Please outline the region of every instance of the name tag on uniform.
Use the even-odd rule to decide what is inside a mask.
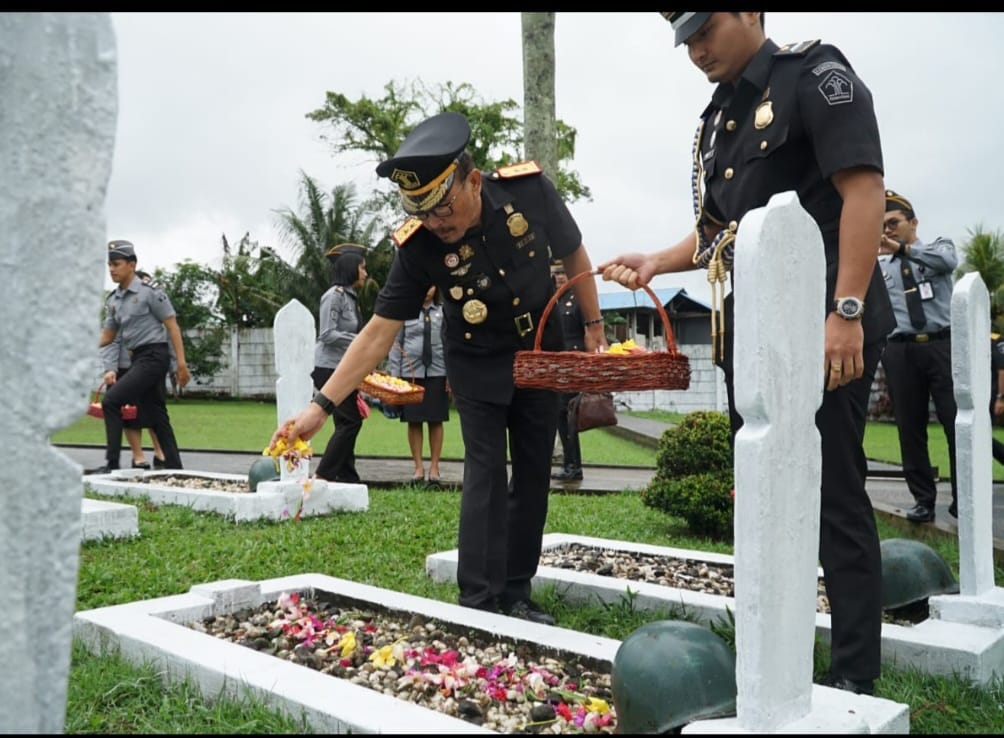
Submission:
[[[917,288],[922,301],[927,301],[934,298],[934,293],[932,285],[929,281],[923,281],[918,283]]]

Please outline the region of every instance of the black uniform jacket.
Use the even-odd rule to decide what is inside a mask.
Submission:
[[[702,116],[706,121],[701,150],[705,174],[705,222],[739,222],[748,211],[766,205],[773,194],[795,190],[802,206],[819,226],[825,246],[827,281],[826,303],[828,312],[833,303],[838,261],[838,228],[843,200],[829,179],[835,172],[864,166],[883,173],[881,145],[871,94],[838,48],[812,41],[780,48],[768,39],[747,67],[736,85],[720,84]],[[883,337],[895,327],[891,307],[877,261],[865,300],[864,328],[866,344]]]
[[[540,316],[554,290],[549,261],[572,254],[581,244],[581,232],[549,179],[533,164],[529,170],[510,167],[482,176],[482,222],[455,244],[446,244],[412,218],[395,232],[394,239],[399,246],[386,283],[376,299],[374,314],[391,319],[406,320],[417,316],[429,285],[437,285],[443,297],[446,328],[445,352],[448,380],[455,393],[498,403],[508,403],[513,393],[513,362],[516,350],[532,348]],[[562,349],[560,322],[549,317],[541,343],[544,350]]]

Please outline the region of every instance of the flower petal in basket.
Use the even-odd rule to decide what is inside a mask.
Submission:
[[[667,350],[625,354],[572,351],[541,351],[541,344],[544,325],[561,295],[582,279],[600,274],[598,270],[577,274],[553,294],[541,315],[533,349],[516,352],[514,363],[514,382],[517,387],[552,390],[565,393],[586,392],[609,392],[660,389],[688,389],[690,379],[689,359],[677,350],[668,316],[654,292],[647,285],[643,287],[655,305],[663,324]]]
[[[380,372],[370,372],[358,387],[359,391],[378,399],[383,403],[389,405],[400,405],[421,403],[424,398],[425,388],[412,382]]]

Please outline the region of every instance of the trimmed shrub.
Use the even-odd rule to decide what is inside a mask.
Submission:
[[[696,411],[685,416],[678,425],[666,431],[661,438],[657,458],[657,470],[652,482],[640,492],[644,505],[684,520],[693,533],[716,538],[731,538],[733,534],[734,508],[733,490],[734,484],[731,430],[727,414],[713,411]]]

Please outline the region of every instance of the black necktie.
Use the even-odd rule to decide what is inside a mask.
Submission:
[[[431,307],[424,310],[424,329],[422,353],[422,363],[427,371],[432,362],[431,331],[431,320],[430,313]]]
[[[916,331],[922,331],[926,324],[926,318],[923,309],[922,301],[912,268],[908,260],[900,255],[903,286],[905,298],[912,325]]]

